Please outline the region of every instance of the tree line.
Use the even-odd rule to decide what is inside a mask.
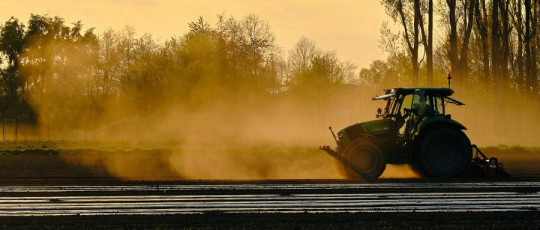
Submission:
[[[192,110],[222,103],[231,107],[254,106],[282,97],[290,97],[294,95],[309,101],[328,91],[334,90],[354,78],[354,65],[338,59],[335,52],[321,50],[310,40],[302,38],[286,56],[275,43],[275,38],[267,22],[252,13],[240,19],[219,15],[216,25],[210,25],[203,17],[188,24],[189,30],[186,34],[158,42],[147,33],[139,37],[131,26],[120,30],[107,29],[102,34],[95,34],[94,28],[84,29],[83,22],[67,23],[63,18],[32,14],[27,24],[12,17],[0,26],[0,109],[2,118],[16,118],[31,123],[53,124],[74,127],[80,126],[81,120],[101,120],[105,123],[131,116],[159,113],[171,106],[178,106]]]
[[[538,34],[540,23],[540,1],[536,0],[449,0],[439,1],[429,0],[425,1],[415,0],[380,0],[395,26],[386,22],[381,30],[381,47],[389,52],[390,56],[383,67],[375,61],[369,69],[363,70],[362,77],[376,77],[376,72],[385,72],[388,78],[397,78],[391,70],[406,67],[409,82],[413,85],[421,84],[431,86],[440,84],[446,79],[439,77],[439,83],[434,85],[433,76],[451,72],[457,88],[484,87],[501,92],[516,91],[535,98],[539,97],[540,40]],[[435,23],[441,35],[439,41],[435,40],[433,29]],[[405,79],[405,76],[397,76]],[[404,62],[409,64],[403,66]]]
[[[268,23],[253,14],[240,18],[219,15],[214,26],[201,18],[188,24],[188,32],[159,42],[148,34],[138,35],[132,26],[119,30],[108,29],[98,35],[93,28],[85,28],[82,22],[67,23],[63,18],[32,14],[26,24],[13,17],[0,25],[0,118],[15,118],[33,124],[62,126],[87,129],[91,125],[80,120],[100,121],[101,125],[136,116],[148,116],[166,113],[170,107],[180,107],[192,112],[214,106],[227,106],[222,111],[275,105],[286,100],[311,109],[310,113],[320,114],[320,107],[328,107],[327,112],[349,113],[341,108],[357,106],[356,97],[380,93],[386,88],[409,86],[446,87],[446,73],[452,72],[454,90],[469,101],[480,102],[468,111],[472,117],[489,109],[490,119],[479,120],[473,124],[492,122],[496,128],[498,120],[508,120],[512,112],[517,111],[533,120],[540,105],[540,40],[539,33],[540,0],[381,0],[390,20],[382,25],[380,45],[388,54],[387,60],[375,60],[370,66],[357,72],[353,64],[340,60],[335,52],[323,50],[307,38],[301,38],[291,50],[283,51],[276,44],[274,35]],[[527,119],[518,119],[523,123],[511,126],[524,127]]]

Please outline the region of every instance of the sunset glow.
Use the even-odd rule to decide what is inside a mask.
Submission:
[[[225,1],[213,0],[162,0],[158,1],[146,0],[106,0],[84,1],[59,0],[55,1],[25,0],[19,1],[5,0],[0,3],[0,19],[5,21],[12,16],[19,18],[23,22],[27,22],[31,14],[45,14],[63,17],[68,24],[81,20],[86,27],[95,27],[98,34],[108,28],[121,29],[127,25],[133,26],[139,34],[148,33],[161,40],[165,40],[173,36],[181,36],[188,31],[188,23],[203,17],[212,24],[216,21],[216,16],[220,14],[231,15],[239,18],[251,13],[257,14],[269,23],[276,36],[276,41],[285,53],[303,36],[307,37],[315,42],[324,49],[336,51],[341,59],[348,60],[359,67],[368,67],[373,60],[385,58],[384,54],[378,47],[380,26],[386,16],[383,8],[378,1],[356,0],[330,1],[319,0],[311,1],[295,0],[291,1],[281,0],[229,0]]]

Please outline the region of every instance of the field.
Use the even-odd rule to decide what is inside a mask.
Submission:
[[[322,152],[315,147],[311,148],[299,147],[286,148],[264,147],[236,147],[224,148],[208,147],[204,148],[196,147],[181,147],[179,143],[172,142],[146,143],[136,143],[136,147],[119,142],[111,143],[101,142],[97,143],[87,142],[26,142],[24,143],[4,143],[4,148],[0,149],[1,166],[5,170],[1,178],[5,179],[74,179],[81,180],[98,178],[120,180],[255,180],[278,179],[336,179],[341,178],[333,162]]]
[[[0,218],[0,229],[33,229],[37,225],[41,229],[167,229],[435,229],[536,229],[540,223],[538,212],[496,213],[481,213],[425,213],[421,214],[401,213],[385,213],[384,217],[379,213],[337,214],[293,214],[259,215],[255,214],[245,215],[223,214],[185,215],[143,216],[101,216],[79,217],[75,216],[61,217],[7,218]]]
[[[95,228],[226,229],[321,229],[401,229],[406,228],[431,229],[434,225],[441,229],[455,229],[472,228],[481,229],[536,228],[540,222],[538,204],[531,197],[537,197],[540,188],[536,185],[540,178],[540,148],[532,147],[508,146],[482,147],[482,151],[488,155],[498,157],[512,177],[508,179],[469,179],[461,178],[443,181],[421,178],[406,166],[390,166],[380,180],[371,183],[345,180],[336,168],[334,160],[315,147],[256,147],[198,148],[185,146],[177,142],[144,142],[139,143],[66,141],[42,142],[2,142],[0,153],[0,182],[2,213],[8,213],[12,205],[23,205],[9,200],[46,198],[45,203],[36,203],[37,207],[51,205],[62,205],[64,199],[91,197],[99,198],[160,196],[162,200],[169,196],[238,196],[276,194],[283,199],[304,195],[347,194],[365,196],[380,194],[384,197],[400,191],[402,197],[433,194],[451,197],[440,200],[443,209],[451,208],[447,211],[429,211],[433,206],[426,206],[428,211],[413,211],[417,208],[380,213],[376,207],[371,211],[350,212],[346,205],[345,212],[330,212],[326,209],[286,213],[240,213],[216,211],[205,211],[201,213],[164,214],[157,209],[155,214],[135,215],[90,215],[74,210],[60,216],[21,216],[0,216],[0,228],[19,229],[39,227],[45,229]],[[481,197],[485,194],[507,194],[523,203],[517,203],[515,207],[531,207],[519,212],[480,208],[470,206],[472,211],[451,211],[453,206],[444,206],[443,202],[455,202],[460,193]],[[464,198],[466,202],[479,202],[497,205],[498,201],[488,198]],[[306,186],[313,189],[287,189],[287,186]],[[149,190],[129,190],[138,186],[153,188]],[[210,189],[184,189],[198,186]],[[520,183],[533,184],[527,187],[519,187]],[[151,190],[160,186],[169,190]],[[76,192],[87,187],[91,189],[84,192]],[[473,187],[460,188],[462,183]],[[120,204],[127,207],[136,203],[128,203]],[[260,190],[258,186],[273,188]],[[245,201],[240,200],[236,205],[242,205]],[[335,204],[345,201],[328,201]],[[232,189],[219,190],[225,186]],[[395,201],[407,201],[403,198]]]
[[[5,181],[54,179],[59,180],[134,180],[139,181],[174,180],[300,180],[343,179],[333,159],[315,147],[237,147],[219,148],[184,147],[179,142],[141,142],[136,144],[125,142],[59,142],[33,142],[3,142],[0,146],[0,180]],[[497,157],[507,171],[516,178],[527,179],[540,177],[540,147],[503,146],[481,147],[482,151],[489,156]],[[420,178],[406,165],[389,165],[381,178]]]

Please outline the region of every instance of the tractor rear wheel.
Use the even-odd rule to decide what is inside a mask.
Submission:
[[[352,143],[345,147],[343,155],[344,161],[342,162],[345,175],[350,179],[361,179],[370,180],[378,178],[384,171],[386,166],[386,155],[382,148],[374,141],[367,139],[362,139],[351,142]]]
[[[437,127],[425,131],[420,138],[415,152],[415,168],[422,174],[427,177],[444,178],[448,178],[455,177],[464,172],[467,167],[470,163],[472,159],[472,149],[470,141],[466,135],[460,130],[450,127]]]

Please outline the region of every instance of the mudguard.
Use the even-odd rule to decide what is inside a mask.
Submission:
[[[467,128],[462,124],[446,116],[442,115],[436,115],[438,116],[433,116],[427,120],[422,122],[422,124],[420,124],[420,128],[417,130],[424,130],[424,129],[434,125],[443,124],[448,124],[460,130],[467,130]]]

